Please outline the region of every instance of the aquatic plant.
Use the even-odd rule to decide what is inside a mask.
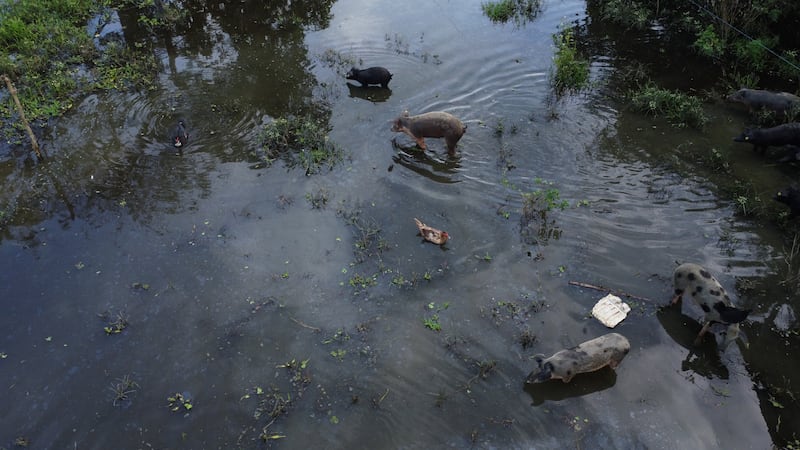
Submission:
[[[513,19],[517,25],[521,25],[536,18],[541,9],[541,0],[501,0],[497,1],[491,1],[481,4],[481,8],[483,12],[492,22],[505,23]]]
[[[555,70],[551,77],[551,82],[557,95],[560,95],[568,91],[579,91],[588,85],[589,81],[589,72],[590,66],[589,61],[581,57],[578,53],[576,42],[572,30],[568,29],[553,35],[553,39],[556,46],[556,51],[554,59],[554,64]]]
[[[697,97],[673,90],[660,88],[649,82],[644,86],[629,92],[628,96],[632,107],[636,110],[655,116],[663,116],[672,124],[680,127],[687,126],[695,128],[702,128],[709,120],[704,111],[701,100]]]
[[[139,386],[136,382],[131,379],[129,375],[126,375],[112,382],[109,388],[113,392],[112,405],[117,406],[123,402],[129,400],[130,396],[131,395],[138,390]]]
[[[325,168],[331,169],[344,159],[344,151],[339,147],[329,140],[327,120],[307,114],[308,115],[282,117],[275,119],[264,127],[259,137],[262,148],[265,152],[265,161],[270,162],[279,157],[284,159],[290,167],[299,165],[304,168],[307,175],[319,173]]]

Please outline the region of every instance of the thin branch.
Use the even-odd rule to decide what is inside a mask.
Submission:
[[[42,154],[41,154],[38,142],[27,120],[22,106],[17,95],[17,91],[8,76],[3,73],[0,77],[5,82],[10,93],[15,103],[23,125],[31,141],[32,147],[38,158],[42,159]]]
[[[623,291],[616,290],[609,288],[576,281],[569,281],[569,284],[572,285],[595,290],[611,293],[621,296],[644,301],[652,303],[658,303],[653,300],[648,298],[635,295],[627,293]]]

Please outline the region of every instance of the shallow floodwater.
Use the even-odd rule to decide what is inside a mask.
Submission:
[[[797,298],[763,280],[781,268],[784,249],[774,230],[760,228],[735,216],[733,206],[719,199],[707,174],[692,169],[690,153],[715,147],[776,186],[790,177],[729,141],[748,117],[730,105],[710,105],[715,122],[704,132],[681,129],[630,112],[595,91],[553,99],[549,82],[553,53],[552,34],[566,26],[579,25],[601,49],[593,57],[593,79],[600,85],[625,61],[608,30],[593,28],[583,1],[546,1],[535,20],[521,25],[492,25],[476,2],[343,1],[278,7],[255,2],[215,3],[193,10],[187,32],[169,37],[157,50],[164,67],[153,92],[101,94],[85,99],[47,134],[48,161],[32,167],[10,157],[2,162],[4,208],[17,214],[2,230],[0,246],[0,405],[0,446],[11,447],[17,438],[29,439],[31,448],[750,448],[767,449],[800,428],[790,388],[798,361],[790,352]],[[589,314],[604,292],[574,285],[570,280],[630,293],[631,315],[614,330],[628,337],[633,348],[619,367],[561,382],[524,385],[535,353],[551,354],[609,331]],[[742,340],[723,351],[710,340],[693,348],[702,310],[687,301],[681,309],[658,310],[672,297],[671,274],[677,260],[705,264],[731,293],[745,280],[753,287],[736,296],[737,304],[754,310]],[[329,108],[330,139],[348,153],[343,163],[317,174],[260,159],[258,132],[272,119],[312,108]],[[451,111],[469,126],[455,157],[448,157],[441,139],[428,139],[429,152],[410,149],[410,138],[390,132],[390,120],[403,112]],[[360,66],[383,65],[393,72],[390,90],[349,88],[343,77],[352,59]],[[569,206],[548,211],[545,223],[526,213],[524,193],[554,189]],[[453,237],[444,248],[421,241],[413,217],[447,231]],[[169,144],[169,130],[180,117],[187,121],[191,143],[179,154]],[[120,316],[128,322],[120,334],[103,331]],[[124,378],[131,381],[126,396],[114,392]],[[130,42],[138,30],[123,27]]]

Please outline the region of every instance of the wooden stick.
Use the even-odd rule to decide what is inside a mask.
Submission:
[[[312,330],[316,332],[321,332],[321,329],[316,327],[311,326],[300,321],[292,317],[289,318],[296,323],[301,326]]]
[[[630,294],[622,291],[616,290],[611,289],[606,287],[594,285],[586,283],[574,281],[569,281],[570,286],[571,285],[612,293],[634,299],[645,301],[652,303],[657,303],[651,299]]]
[[[8,76],[3,73],[0,77],[4,80],[11,95],[15,103],[24,127],[31,141],[33,149],[35,152],[38,158],[42,159],[42,155],[36,138],[27,120],[22,106],[17,95],[17,91]]]

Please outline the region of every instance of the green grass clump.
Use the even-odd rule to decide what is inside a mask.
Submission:
[[[259,136],[268,161],[281,158],[291,166],[299,165],[305,169],[307,175],[318,173],[325,167],[332,168],[344,159],[344,151],[329,140],[327,127],[320,124],[322,121],[310,115],[304,116],[293,116],[278,118],[267,125]]]
[[[492,1],[482,4],[481,7],[485,15],[494,22],[505,23],[513,19],[518,25],[533,20],[541,9],[541,0],[501,0],[499,1]]]
[[[555,72],[552,78],[552,84],[557,94],[560,95],[567,91],[579,91],[588,85],[589,81],[589,73],[590,66],[589,61],[581,57],[578,53],[576,44],[572,30],[566,30],[553,36],[554,42],[556,46],[556,53],[554,59]]]
[[[702,128],[708,121],[699,98],[677,91],[659,88],[650,84],[628,94],[634,109],[655,116],[663,116],[672,124],[678,126],[687,126],[695,128]]]
[[[0,73],[7,74],[14,84],[27,118],[33,121],[59,116],[72,107],[75,99],[97,89],[113,89],[150,79],[157,68],[156,57],[149,52],[133,51],[121,44],[98,47],[87,29],[88,19],[101,14],[110,14],[106,0],[16,0],[2,3],[0,7]],[[0,119],[5,121],[4,127],[11,124],[17,112],[9,101],[0,105]]]

